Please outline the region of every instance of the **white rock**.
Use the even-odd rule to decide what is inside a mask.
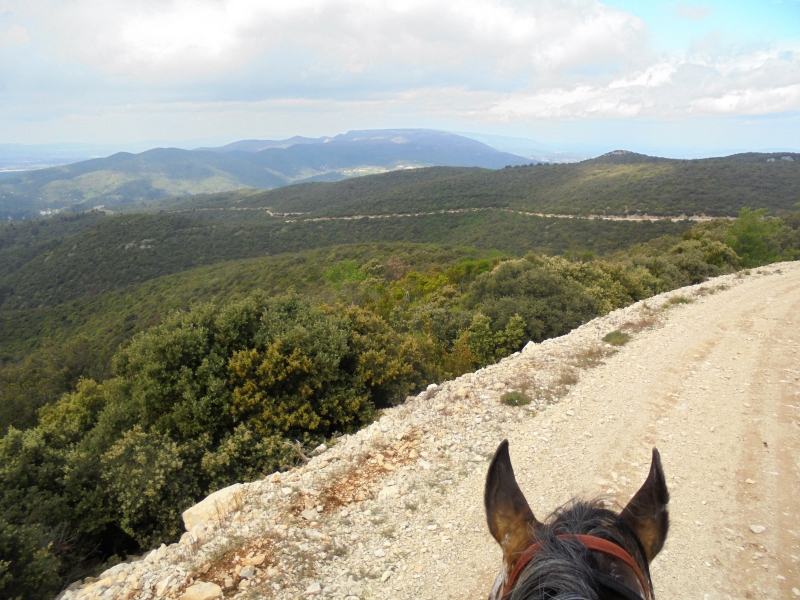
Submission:
[[[382,583],[387,581],[393,574],[392,570],[388,570],[383,573],[381,577],[381,581]]]
[[[399,494],[399,487],[396,485],[388,485],[379,492],[378,497],[379,500],[383,500],[395,497]]]
[[[199,525],[192,528],[190,532],[195,539],[199,543],[203,543],[208,540],[211,536],[212,531],[210,526]]]
[[[320,517],[316,510],[312,509],[306,509],[301,512],[302,518],[308,521],[315,521]]]
[[[156,596],[162,596],[167,588],[172,582],[172,577],[170,576],[163,580],[158,583],[156,587]]]
[[[422,468],[426,470],[429,470],[431,467],[430,463],[428,461],[422,460],[418,462]]]
[[[756,534],[760,534],[766,531],[766,527],[762,525],[750,525],[750,527],[749,527],[752,532]]]
[[[235,484],[211,494],[202,501],[186,510],[182,515],[186,531],[190,531],[197,526],[221,522],[231,514],[241,508],[245,487],[241,484]]]
[[[248,565],[259,566],[263,563],[266,558],[266,554],[259,554],[253,556],[249,558],[245,558],[241,561],[243,565]]]
[[[305,592],[306,594],[311,595],[316,595],[320,594],[322,588],[321,587],[319,583],[315,582],[308,586],[308,587]]]
[[[180,600],[212,600],[224,597],[222,590],[217,584],[204,582],[198,582],[187,589],[180,598]]]
[[[239,570],[239,576],[245,579],[252,579],[255,575],[255,569],[253,565],[248,565]]]
[[[284,487],[280,489],[283,495],[287,496],[291,495],[293,491],[291,487]]]
[[[379,548],[380,549],[378,549],[374,551],[374,555],[379,558],[385,557],[385,555],[386,555],[384,550]]]

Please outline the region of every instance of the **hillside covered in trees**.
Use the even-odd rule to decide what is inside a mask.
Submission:
[[[613,152],[597,158],[573,164],[539,164],[492,170],[435,167],[370,176],[334,183],[308,183],[233,199],[226,196],[192,198],[164,209],[269,207],[277,213],[303,212],[305,218],[333,216],[367,215],[475,208],[500,208],[541,213],[575,215],[637,215],[676,216],[683,215],[736,216],[743,207],[760,207],[775,211],[789,211],[800,199],[800,155],[747,153],[727,157],[691,160],[676,160],[651,157],[628,152]]]
[[[787,212],[798,200],[797,191],[800,184],[800,155],[789,153],[749,153],[709,159],[673,160],[620,151],[572,164],[526,164],[526,160],[492,150],[488,146],[450,134],[443,140],[421,131],[419,140],[412,135],[375,139],[342,136],[330,143],[301,143],[253,151],[212,149],[193,151],[160,148],[136,155],[122,153],[106,158],[0,178],[0,219],[20,220],[40,215],[38,211],[84,212],[97,205],[114,212],[173,211],[177,210],[270,208],[277,213],[303,213],[300,218],[334,217],[467,209],[501,209],[565,215],[636,215],[675,216],[684,215],[735,216],[745,205]]]
[[[8,174],[0,178],[0,220],[17,220],[38,216],[40,211],[86,211],[99,205],[116,210],[137,210],[149,203],[172,196],[219,192],[244,188],[271,189],[303,181],[336,181],[364,174],[435,165],[478,167],[493,169],[531,162],[524,158],[496,150],[480,142],[453,133],[425,130],[380,130],[376,131],[354,131],[335,136],[315,139],[298,137],[274,142],[253,140],[224,147],[189,150],[174,148],[157,148],[136,154],[122,152],[109,156],[51,168]]]

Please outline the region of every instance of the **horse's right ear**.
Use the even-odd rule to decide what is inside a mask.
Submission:
[[[669,519],[668,510],[669,494],[658,450],[653,448],[650,472],[645,482],[620,515],[623,522],[633,529],[639,538],[645,551],[648,563],[652,561],[662,548],[666,539],[669,527]]]
[[[516,481],[509,454],[508,440],[504,440],[497,449],[489,467],[485,484],[484,501],[489,529],[494,538],[500,545],[503,551],[506,570],[510,573],[520,554],[533,543],[532,529],[541,526],[536,519]]]

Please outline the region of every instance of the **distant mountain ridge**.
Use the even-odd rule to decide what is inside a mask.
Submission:
[[[354,131],[328,138],[305,138],[298,136],[285,140],[244,140],[221,147],[190,150],[159,148],[136,154],[121,152],[108,157],[8,176],[0,179],[0,218],[14,220],[69,210],[88,210],[96,206],[114,210],[173,196],[214,193],[246,188],[267,190],[306,181],[335,181],[366,174],[429,166],[480,167],[492,169],[530,163],[529,159],[496,150],[478,141],[447,132],[413,129]]]
[[[665,217],[685,215],[736,216],[743,207],[764,208],[778,213],[792,210],[800,198],[800,153],[748,153],[716,158],[684,160],[654,157],[623,150],[615,150],[593,159],[571,164],[544,164],[492,170],[469,168],[439,167],[396,172],[338,182],[297,185],[236,198],[207,196],[183,200],[172,204],[173,209],[269,207],[276,212],[302,212],[314,218],[473,209],[504,209],[566,215],[653,215]]]

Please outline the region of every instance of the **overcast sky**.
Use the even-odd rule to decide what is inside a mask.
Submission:
[[[702,3],[618,0],[531,0],[524,2],[499,0],[0,0],[0,143],[180,141],[334,135],[351,129],[421,127],[533,138],[560,149],[624,148],[666,155],[706,154],[751,149],[800,149],[800,0],[711,1]]]

